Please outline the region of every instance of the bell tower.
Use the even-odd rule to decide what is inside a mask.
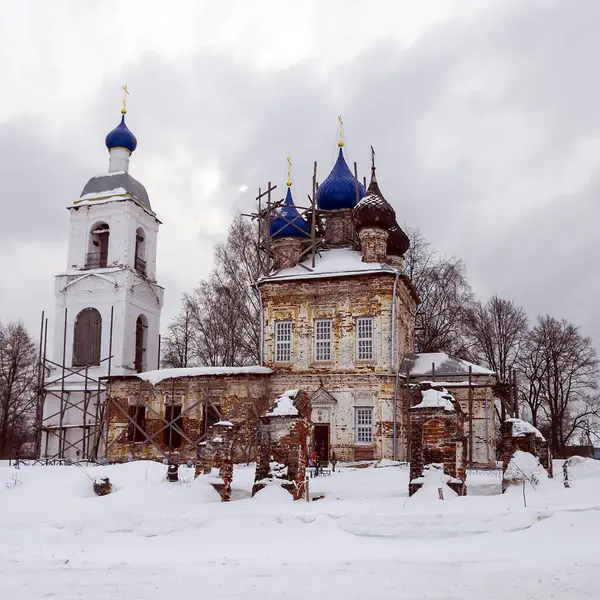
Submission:
[[[54,391],[45,395],[41,449],[42,456],[65,458],[89,458],[92,443],[89,424],[95,415],[88,414],[90,388],[103,389],[102,377],[109,375],[127,375],[158,368],[160,314],[163,303],[163,289],[156,281],[156,260],[157,236],[160,222],[151,207],[148,194],[144,186],[129,174],[130,159],[137,146],[137,139],[125,123],[127,90],[124,85],[124,98],[120,124],[106,135],[105,143],[109,153],[108,172],[91,178],[84,187],[78,199],[68,206],[70,221],[67,268],[55,277],[55,323],[52,362],[54,369],[45,382],[54,381]]]

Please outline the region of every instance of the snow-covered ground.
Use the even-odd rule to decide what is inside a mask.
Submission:
[[[311,494],[326,497],[314,502],[293,501],[287,492],[268,487],[251,500],[252,467],[236,468],[232,503],[220,503],[217,494],[187,468],[181,468],[182,483],[168,484],[164,479],[166,468],[159,463],[141,462],[105,467],[44,467],[0,468],[0,598],[4,600],[42,598],[76,599],[212,599],[216,598],[356,599],[560,599],[600,598],[600,462],[582,459],[570,469],[571,488],[565,490],[559,465],[556,480],[541,480],[536,489],[526,484],[526,509],[520,485],[501,495],[485,495],[486,476],[472,477],[470,491],[484,494],[457,498],[446,488],[443,501],[438,499],[436,480],[409,500],[407,467],[391,464],[359,469],[347,466],[331,476],[310,479]],[[106,474],[116,486],[109,496],[95,497],[91,479]]]

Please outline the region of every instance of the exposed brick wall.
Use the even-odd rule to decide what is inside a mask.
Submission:
[[[412,481],[423,476],[425,467],[430,464],[442,464],[444,473],[463,482],[466,478],[466,443],[464,431],[464,415],[456,404],[454,411],[448,411],[441,407],[420,408],[411,408],[409,411],[411,450],[409,495],[413,494],[423,485]],[[463,493],[463,487],[461,483],[450,485],[459,493]]]
[[[264,282],[260,286],[264,310],[263,318],[264,332],[264,363],[278,371],[335,373],[346,372],[393,372],[395,366],[390,355],[392,306],[395,275],[388,272],[379,274],[368,274],[349,277],[320,278],[285,282]],[[414,336],[414,317],[416,310],[416,302],[406,281],[400,277],[397,287],[396,344],[398,365],[407,352],[412,352]],[[329,363],[316,362],[313,355],[314,321],[321,318],[331,319],[333,327],[333,358]],[[356,336],[355,325],[357,317],[372,317],[374,321],[374,359],[369,361],[356,361]],[[292,359],[290,363],[276,363],[274,353],[274,323],[278,320],[292,320]]]
[[[473,433],[473,461],[475,465],[487,466],[495,464],[496,459],[495,420],[494,396],[492,388],[496,381],[493,376],[483,375],[472,375]],[[445,387],[459,403],[465,418],[465,432],[468,456],[468,448],[470,443],[469,432],[469,397],[468,374],[455,376],[440,376],[438,381],[431,381],[431,376],[421,377],[411,377],[410,382],[414,395],[408,401],[413,405],[421,401],[420,392],[415,384],[423,385],[430,381],[432,385]]]
[[[353,245],[356,240],[356,233],[352,221],[352,209],[342,209],[334,211],[328,211],[324,217],[325,227],[325,245],[329,247],[336,247],[349,245]]]
[[[302,240],[299,238],[283,238],[279,239],[273,240],[273,265],[275,269],[280,269],[293,267],[298,261],[302,252],[303,244]]]
[[[378,263],[385,262],[386,257],[388,232],[384,229],[372,227],[367,227],[360,230],[359,235],[362,257],[362,262],[373,263]]]
[[[260,445],[252,496],[257,493],[266,486],[268,481],[277,482],[292,494],[295,500],[303,497],[305,493],[305,482],[308,453],[308,445],[311,431],[310,418],[312,410],[309,397],[304,391],[300,390],[292,402],[298,410],[298,416],[283,415],[279,416],[265,415],[261,416],[259,428]],[[274,468],[273,461],[279,465]]]
[[[159,413],[162,419],[147,409],[146,428],[149,435],[158,438],[160,449],[177,461],[195,460],[197,448],[184,442],[180,448],[171,450],[163,443],[163,436],[160,430],[164,428],[165,402],[170,399],[174,388],[175,400],[183,405],[183,430],[190,439],[196,440],[202,435],[205,407],[202,402],[205,395],[220,404],[223,418],[235,424],[235,441],[234,460],[239,461],[255,458],[257,452],[255,436],[257,417],[277,396],[289,389],[304,389],[314,399],[311,422],[329,425],[330,458],[334,452],[337,460],[346,461],[387,458],[393,457],[393,426],[395,377],[390,373],[372,371],[348,371],[344,373],[298,372],[290,371],[276,372],[269,376],[228,376],[194,377],[166,380],[154,387],[135,378],[112,378],[109,388],[110,402],[109,448],[108,457],[112,460],[126,460],[130,457],[162,460],[163,456],[152,444],[127,442],[128,418],[115,407],[117,402],[128,414],[128,406],[139,400]],[[473,391],[474,422],[474,463],[486,464],[495,459],[494,445],[494,413],[490,390],[478,388]],[[397,459],[407,459],[407,441],[409,434],[406,425],[409,406],[416,402],[408,393],[401,378],[397,397]],[[360,444],[356,443],[355,415],[356,407],[372,406],[373,412],[373,444]],[[468,389],[464,387],[450,388],[468,419]],[[200,401],[199,405],[186,412],[186,409]],[[464,433],[468,436],[468,423]]]
[[[154,386],[135,377],[113,377],[107,387],[108,405],[108,436],[107,459],[120,462],[129,458],[163,460],[165,454],[178,463],[196,459],[198,442],[206,429],[205,422],[211,412],[211,402],[220,408],[220,417],[215,415],[214,420],[230,420],[234,426],[234,459],[238,461],[256,457],[256,447],[253,441],[259,415],[267,408],[270,396],[269,376],[240,374],[191,377],[164,380]],[[165,427],[166,404],[171,402],[182,406],[183,424],[183,433],[189,440],[183,439],[180,448],[169,448],[161,432]],[[146,433],[153,439],[153,443],[128,441],[128,430],[130,422],[127,416],[129,406],[138,403],[146,407]]]

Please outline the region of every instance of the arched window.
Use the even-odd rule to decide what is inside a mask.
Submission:
[[[135,368],[136,372],[143,372],[146,368],[146,351],[148,322],[144,315],[140,315],[136,321],[135,344]]]
[[[108,224],[101,222],[95,224],[90,231],[88,250],[86,257],[85,267],[88,269],[107,267],[109,240],[110,233]]]
[[[72,363],[74,367],[79,367],[99,365],[101,358],[101,343],[102,319],[99,311],[94,308],[85,308],[76,316],[74,327],[73,359]]]
[[[146,236],[144,230],[141,228],[136,229],[135,261],[135,270],[144,276],[146,273]]]

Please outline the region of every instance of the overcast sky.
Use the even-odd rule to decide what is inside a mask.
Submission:
[[[523,304],[531,316],[546,313],[572,320],[600,346],[600,235],[600,79],[598,75],[600,4],[597,0],[353,1],[349,0],[201,2],[103,1],[0,1],[0,278],[0,322],[21,318],[36,333],[41,310],[54,311],[53,276],[65,268],[69,205],[90,177],[108,171],[105,134],[119,122],[122,84],[130,86],[128,124],[139,140],[129,171],[147,187],[153,207],[164,224],[159,233],[158,280],[166,288],[162,330],[178,309],[181,296],[211,271],[214,242],[223,238],[234,210],[253,208],[256,189],[270,180],[284,187],[286,154],[292,155],[295,197],[301,199],[310,191],[313,160],[318,161],[321,182],[333,164],[338,113],[344,114],[348,162],[358,161],[360,173],[367,175],[370,144],[376,148],[380,187],[403,223],[420,229],[441,253],[464,259],[473,291],[483,300],[495,293]]]

